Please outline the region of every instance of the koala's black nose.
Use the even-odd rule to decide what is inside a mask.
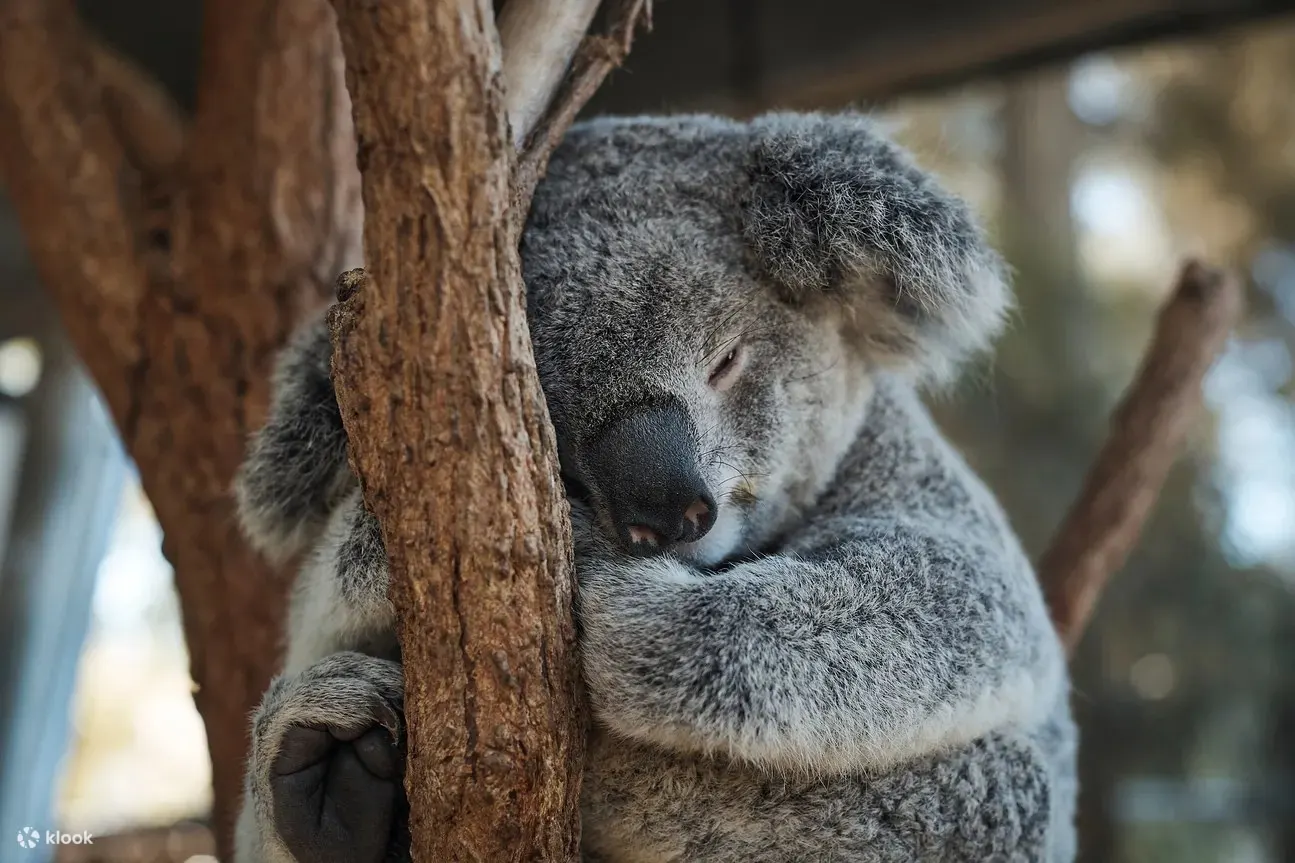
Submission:
[[[699,540],[715,523],[716,503],[699,474],[696,436],[683,405],[673,400],[661,405],[637,409],[612,422],[587,447],[584,460],[590,480],[608,505],[610,518],[623,545],[632,552],[648,554],[672,544]]]

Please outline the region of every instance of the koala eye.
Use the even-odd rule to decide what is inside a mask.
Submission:
[[[727,352],[711,370],[709,375],[708,382],[713,389],[721,392],[728,389],[737,379],[744,363],[745,355],[744,347],[739,344],[730,348]]]

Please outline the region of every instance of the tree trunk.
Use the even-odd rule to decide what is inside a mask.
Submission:
[[[503,13],[503,50],[488,0],[334,0],[347,59],[366,209],[365,248],[369,271],[344,274],[333,316],[333,376],[348,435],[350,457],[370,508],[382,523],[405,672],[409,754],[407,778],[415,860],[575,860],[579,852],[579,796],[586,724],[575,651],[569,525],[554,436],[536,372],[526,320],[518,244],[535,186],[566,129],[609,72],[624,60],[638,24],[651,25],[649,0],[609,2],[606,34],[585,37],[595,0],[510,0]],[[505,95],[501,80],[519,85]]]
[[[188,123],[155,85],[86,37],[67,0],[0,0],[0,176],[13,199],[33,261],[73,341],[103,394],[165,532],[165,553],[175,569],[199,710],[205,723],[213,766],[214,822],[227,860],[230,830],[240,791],[249,715],[277,666],[286,578],[252,554],[237,532],[229,486],[249,432],[262,422],[270,360],[303,310],[320,302],[337,271],[358,262],[361,217],[350,114],[332,11],[324,0],[262,0],[207,4],[198,108]]]
[[[536,375],[526,320],[510,182],[514,156],[498,78],[502,65],[489,2],[390,0],[378,7],[360,0],[336,0],[354,103],[366,211],[365,246],[369,279],[357,275],[335,317],[334,380],[366,501],[383,525],[405,670],[411,831],[417,860],[574,860],[579,850],[578,803],[583,758],[584,717],[577,694],[569,527],[554,438]]]

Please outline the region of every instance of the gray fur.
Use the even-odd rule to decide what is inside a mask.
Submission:
[[[329,654],[298,674],[286,673],[272,681],[253,719],[248,771],[245,779],[243,806],[236,825],[236,860],[270,863],[293,863],[294,859],[274,829],[271,771],[284,735],[292,725],[308,725],[344,731],[356,731],[375,726],[384,726],[397,741],[402,733],[403,673],[398,662],[348,651]]]
[[[346,438],[331,381],[331,346],[323,313],[301,327],[278,360],[272,379],[272,399],[264,428],[252,437],[246,458],[235,479],[234,490],[244,531],[254,546],[273,561],[281,563],[312,545],[338,503],[356,484],[347,464]]]
[[[1008,298],[1003,268],[965,209],[860,116],[773,115],[746,124],[700,116],[598,120],[577,126],[558,150],[534,203],[522,249],[533,343],[566,474],[584,492],[573,502],[582,649],[596,723],[584,794],[585,853],[604,861],[971,860],[1073,860],[1074,744],[1064,661],[1029,563],[994,498],[938,433],[914,392],[917,384],[942,381],[997,333]],[[239,499],[248,533],[269,550],[313,546],[293,600],[287,666],[258,713],[244,832],[260,839],[240,846],[238,863],[276,859],[265,799],[276,740],[291,726],[339,722],[375,673],[352,662],[345,674],[316,672],[340,651],[361,650],[386,662],[396,657],[380,533],[345,466],[345,440],[327,382],[327,331],[316,320],[294,344],[276,382],[276,405],[240,476]],[[610,421],[667,398],[687,407],[700,468],[719,505],[717,525],[697,542],[646,558],[627,556],[609,530],[605,488],[583,454]],[[735,383],[719,392],[707,382],[718,361],[739,345]]]

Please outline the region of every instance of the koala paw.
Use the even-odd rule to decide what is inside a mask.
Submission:
[[[254,721],[252,793],[257,796],[258,817],[273,824],[273,832],[298,863],[372,863],[404,857],[407,846],[407,802],[403,791],[404,747],[402,740],[403,678],[399,663],[346,651],[325,658],[298,675],[274,681]]]

